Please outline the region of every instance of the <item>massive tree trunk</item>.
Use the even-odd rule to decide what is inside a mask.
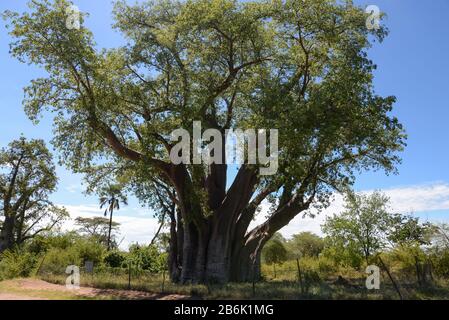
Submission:
[[[171,281],[175,283],[179,282],[180,278],[181,267],[180,262],[181,260],[179,254],[180,250],[179,249],[182,244],[178,241],[180,240],[178,234],[182,232],[181,227],[182,229],[182,221],[176,219],[174,212],[170,212],[170,240],[169,245],[168,268]]]
[[[219,223],[208,225],[207,230],[200,233],[192,224],[184,230],[184,240],[183,255],[184,259],[181,264],[182,272],[179,280],[183,283],[225,283],[230,281],[235,282],[244,282],[260,279],[260,254],[263,246],[269,238],[268,235],[263,241],[261,237],[256,237],[253,239],[248,239],[248,235],[244,236],[239,235],[235,231],[235,226],[230,228],[233,232],[229,232]]]
[[[230,273],[230,281],[237,282],[249,282],[255,280],[259,280],[261,276],[260,269],[260,258],[261,252],[256,250],[255,244],[248,244],[244,246],[239,245],[235,248],[233,252],[231,268]]]
[[[177,219],[171,214],[169,269],[172,280],[176,282],[187,283],[218,283],[252,281],[260,278],[260,257],[262,248],[272,235],[288,223],[300,212],[308,207],[311,201],[304,203],[302,196],[290,198],[290,201],[281,201],[278,208],[265,223],[249,231],[249,226],[254,217],[257,208],[267,195],[276,190],[271,188],[263,191],[254,196],[255,188],[258,182],[257,177],[253,170],[244,167],[240,169],[231,187],[226,191],[226,168],[212,165],[210,175],[204,185],[208,195],[207,207],[211,212],[204,212],[204,206],[184,166],[173,166],[169,176],[176,190],[179,213]]]
[[[244,233],[238,236],[236,232],[239,215],[248,203],[251,198],[255,181],[255,176],[250,170],[243,170],[238,175],[233,185],[227,193],[225,193],[226,181],[225,168],[218,166],[212,166],[212,173],[209,180],[205,182],[208,193],[208,206],[212,212],[205,215],[202,211],[199,201],[190,185],[184,181],[177,180],[177,192],[181,202],[181,208],[184,224],[182,271],[180,280],[185,283],[190,282],[196,283],[205,282],[211,283],[216,282],[228,282],[231,278],[231,271],[233,263],[232,255],[235,243],[243,244]]]

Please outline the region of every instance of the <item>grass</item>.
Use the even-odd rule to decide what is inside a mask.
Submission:
[[[349,279],[350,285],[344,286],[334,284],[334,278],[322,280],[316,283],[311,284],[306,293],[302,291],[298,281],[275,279],[256,283],[254,296],[251,283],[232,283],[225,285],[181,285],[173,284],[167,281],[163,284],[162,276],[155,275],[151,277],[136,277],[132,279],[131,288],[134,290],[157,293],[186,295],[201,299],[225,299],[248,300],[253,299],[296,300],[339,299],[350,300],[398,300],[399,296],[387,278],[382,278],[381,289],[370,291],[365,288],[365,278],[355,278]],[[419,300],[424,299],[449,299],[449,287],[447,282],[439,282],[430,287],[421,288],[413,284],[401,284],[401,291],[405,299]],[[128,278],[124,275],[119,276],[104,273],[81,276],[81,285],[103,289],[128,289]],[[64,284],[66,276],[62,275],[47,275],[41,279],[53,283]]]
[[[145,272],[133,272],[131,279],[131,290],[168,295],[175,294],[201,299],[247,299],[314,300],[318,299],[373,300],[395,300],[400,298],[387,275],[382,271],[381,290],[368,290],[365,285],[366,275],[363,271],[350,268],[336,268],[324,260],[302,259],[300,265],[305,287],[301,288],[298,279],[298,272],[296,261],[289,261],[281,265],[276,266],[276,277],[273,266],[262,265],[262,272],[264,281],[256,282],[254,294],[252,283],[232,283],[224,285],[180,285],[171,283],[168,279],[164,280],[162,275]],[[418,286],[414,275],[405,273],[392,268],[393,276],[399,284],[402,295],[406,299],[449,299],[449,280],[436,279],[431,286],[423,287]],[[81,286],[102,289],[110,289],[129,290],[128,270],[99,267],[94,274],[81,273]],[[52,283],[64,285],[67,277],[63,272],[58,274],[46,273],[41,273],[38,278]],[[338,276],[342,276],[347,281],[346,285],[339,285],[335,283]],[[71,295],[65,295],[64,298],[71,299]],[[58,298],[59,292],[54,294]],[[114,297],[105,297],[106,300]]]

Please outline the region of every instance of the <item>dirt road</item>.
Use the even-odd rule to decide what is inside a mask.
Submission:
[[[46,299],[41,299],[34,297],[23,296],[11,294],[5,293],[0,293],[0,300],[4,301],[7,300],[48,300]]]
[[[21,279],[19,280],[11,280],[0,282],[0,300],[74,300],[78,299],[111,300],[188,300],[189,296],[160,294],[137,291],[133,291],[106,289],[100,289],[83,287],[76,290],[71,290],[62,285],[52,284],[41,280],[33,279]]]

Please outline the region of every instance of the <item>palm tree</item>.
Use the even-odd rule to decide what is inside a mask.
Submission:
[[[109,251],[111,248],[111,235],[113,214],[114,210],[120,210],[120,203],[127,205],[127,200],[126,196],[122,194],[120,186],[116,185],[109,185],[103,189],[100,194],[100,209],[105,208],[104,216],[106,217],[109,211],[110,217],[107,242],[107,250]]]

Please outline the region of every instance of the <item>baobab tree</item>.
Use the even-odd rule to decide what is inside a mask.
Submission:
[[[8,147],[0,150],[0,217],[2,221],[0,228],[0,253],[24,242],[43,232],[51,230],[69,216],[67,210],[56,206],[49,200],[49,195],[56,190],[57,180],[52,156],[42,140],[28,140],[23,137],[11,142]]]
[[[84,24],[85,15],[81,15],[80,28],[67,28],[69,0],[33,0],[27,13],[6,13],[12,38],[11,53],[21,61],[43,67],[48,75],[34,81],[26,88],[25,111],[36,123],[43,109],[56,113],[54,144],[66,166],[76,172],[86,173],[89,182],[107,174],[117,179],[142,184],[132,186],[152,193],[148,182],[156,178],[175,193],[173,199],[180,213],[172,237],[178,237],[176,249],[180,251],[180,282],[219,282],[252,280],[263,247],[270,238],[299,214],[307,214],[311,206],[325,207],[333,191],[351,187],[356,173],[368,169],[381,169],[392,173],[400,159],[397,153],[406,145],[402,125],[390,113],[396,98],[378,96],[373,89],[373,71],[376,66],[366,55],[373,39],[382,40],[386,34],[385,28],[367,29],[365,10],[350,3],[324,0],[249,1],[241,2],[228,0],[151,1],[130,5],[123,1],[116,2],[114,12],[115,27],[128,41],[118,48],[99,50],[95,45],[93,35]],[[173,131],[182,128],[191,132],[193,121],[200,121],[203,129],[216,129],[223,133],[228,129],[279,129],[278,171],[276,175],[264,176],[259,174],[264,163],[239,165],[235,173],[224,161],[198,165],[172,163],[169,156],[174,145],[170,138]],[[254,228],[249,227],[264,200],[272,201],[266,220]]]

